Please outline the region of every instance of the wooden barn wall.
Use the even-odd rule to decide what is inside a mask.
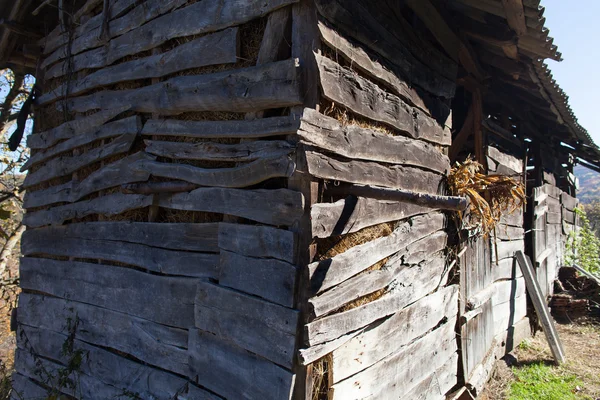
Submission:
[[[290,399],[296,375],[295,354],[300,311],[296,300],[298,224],[304,213],[304,195],[291,187],[290,178],[296,169],[295,136],[301,122],[291,109],[302,105],[299,72],[305,60],[292,58],[292,30],[300,22],[297,0],[254,1],[212,0],[114,0],[103,13],[103,1],[90,0],[66,33],[59,26],[43,40],[45,79],[38,78],[43,91],[36,106],[36,127],[27,142],[33,153],[27,167],[24,223],[28,228],[22,239],[21,294],[18,311],[18,345],[14,385],[21,398],[33,398],[45,391],[80,398],[205,399]],[[68,385],[61,375],[70,370]]]
[[[339,182],[399,189],[432,194],[440,193],[449,165],[447,150],[451,140],[449,123],[451,119],[447,100],[453,96],[456,65],[399,15],[367,2],[319,1],[317,5],[320,47],[315,55],[320,84],[318,108],[304,111],[299,133],[305,154],[308,174],[317,181],[320,193],[310,210],[314,257],[309,265],[308,306],[299,361],[308,367],[308,395],[330,399],[401,398],[442,399],[458,382],[458,349],[455,330],[458,314],[458,286],[449,280],[447,216],[439,210],[407,203],[386,201],[333,190]]]

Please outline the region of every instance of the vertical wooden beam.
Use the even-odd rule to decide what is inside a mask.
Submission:
[[[304,344],[304,325],[308,320],[309,316],[308,303],[310,283],[308,265],[313,259],[316,253],[316,245],[312,243],[312,229],[310,217],[311,206],[319,201],[319,186],[318,181],[312,178],[308,172],[304,148],[300,145],[296,151],[296,170],[288,182],[288,188],[301,192],[304,196],[305,206],[304,216],[292,229],[297,232],[297,238],[295,246],[295,262],[299,271],[299,278],[297,282],[295,301],[295,307],[301,311],[301,327],[297,335],[297,350]],[[320,98],[318,68],[314,54],[320,52],[321,46],[316,7],[313,0],[301,0],[292,8],[292,57],[298,58],[300,66],[300,79],[304,105],[292,108],[291,113],[299,119],[305,107],[319,110],[318,106]],[[296,381],[292,398],[299,400],[313,399],[312,387],[313,375],[311,366],[305,367],[296,361],[294,370]],[[290,139],[297,141],[297,135],[292,135]]]
[[[518,36],[522,36],[527,34],[527,28],[524,9],[523,5],[522,0],[502,0],[506,15],[509,25],[515,32]]]
[[[482,127],[483,109],[483,100],[480,88],[475,88],[472,93],[473,97],[473,128],[475,143],[475,152],[476,160],[483,166],[485,171],[487,171],[487,163],[484,134]]]

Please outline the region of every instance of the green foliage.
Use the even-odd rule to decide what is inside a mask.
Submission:
[[[575,211],[581,222],[581,228],[570,233],[567,239],[565,257],[565,263],[568,265],[576,264],[594,274],[600,272],[600,240],[591,229],[589,220],[586,215],[583,209],[577,208]]]
[[[575,375],[561,371],[560,369],[554,368],[543,363],[538,363],[518,368],[513,368],[516,379],[510,386],[508,400],[574,400],[591,399],[591,398],[577,393],[577,386],[582,386],[583,384]]]

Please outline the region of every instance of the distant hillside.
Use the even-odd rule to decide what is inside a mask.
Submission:
[[[600,201],[600,173],[595,172],[579,165],[574,168],[575,175],[579,178],[580,183],[580,187],[577,192],[577,196],[582,203],[590,203],[595,200]]]

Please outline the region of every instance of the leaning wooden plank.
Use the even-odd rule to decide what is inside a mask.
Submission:
[[[146,152],[159,156],[174,159],[205,160],[234,161],[252,161],[263,158],[271,159],[280,157],[291,153],[295,148],[292,144],[285,140],[253,141],[244,142],[236,144],[224,144],[212,142],[188,143],[146,140]]]
[[[107,145],[95,148],[77,156],[70,156],[64,155],[51,160],[34,172],[28,174],[23,183],[23,187],[27,188],[49,180],[55,178],[71,174],[79,169],[112,156],[128,152],[131,148],[138,133],[127,133],[115,139]]]
[[[572,211],[576,208],[579,202],[580,201],[576,198],[571,196],[564,192],[563,191],[560,195],[560,200],[562,205],[569,210]]]
[[[315,55],[319,68],[323,95],[328,99],[343,106],[364,117],[384,123],[405,133],[411,137],[447,146],[451,145],[451,137],[450,130],[420,110],[410,106],[397,96],[383,90],[376,85],[361,77],[356,73],[339,65],[335,62],[319,55]]]
[[[279,8],[297,1],[298,0],[278,0],[266,2],[255,0],[247,1],[242,8],[236,0],[226,0],[220,3],[202,1],[159,17],[140,27],[110,41],[106,46],[79,54],[73,58],[72,71],[74,72],[87,68],[99,68],[109,65],[126,56],[155,48],[167,41],[175,38],[213,32],[244,23],[264,15]],[[46,79],[58,77],[65,74],[64,60],[47,71]]]
[[[212,187],[239,188],[248,187],[265,181],[272,178],[283,178],[290,177],[295,169],[295,164],[289,155],[284,155],[277,158],[267,159],[262,158],[250,163],[230,168],[200,168],[185,164],[166,163],[157,161],[143,161],[137,164],[135,168],[139,171],[145,171],[156,177],[167,178],[181,180],[203,186]]]
[[[311,286],[313,293],[320,293],[341,283],[368,268],[379,261],[396,253],[401,252],[410,244],[441,229],[445,219],[444,214],[436,213],[415,217],[398,226],[391,234],[354,247],[332,258],[311,263],[308,267]]]
[[[322,203],[313,205],[311,209],[312,231],[312,236],[322,238],[328,237],[334,235],[340,235],[358,231],[366,227],[376,225],[381,223],[404,219],[419,214],[424,214],[435,210],[430,208],[407,203],[396,202],[358,197],[350,197],[333,203]]]
[[[396,281],[402,283],[401,287],[396,287],[392,284],[391,290],[378,299],[356,308],[319,319],[310,323],[305,326],[305,333],[306,343],[311,346],[333,340],[341,336],[364,327],[372,322],[395,313],[410,304],[424,297],[438,286],[443,272],[445,263],[443,259],[437,259],[428,264],[409,266],[401,270],[397,276]]]
[[[209,121],[160,120],[158,119],[151,119],[146,122],[142,130],[141,134],[147,136],[155,135],[185,137],[207,139],[230,138],[240,138],[244,139],[290,135],[296,133],[300,125],[300,120],[293,116],[287,116],[283,117],[275,117],[251,120]]]
[[[387,357],[365,370],[347,379],[332,385],[333,399],[364,398],[400,398],[405,393],[411,390],[413,385],[430,375],[443,365],[457,350],[455,328],[456,317],[454,317],[440,327],[414,343]]]
[[[488,146],[487,153],[488,151],[488,156],[498,163],[510,169],[515,173],[519,173],[519,174],[523,172],[523,161],[511,155],[504,153],[492,146]]]
[[[528,257],[526,257],[522,251],[517,251],[516,257],[524,276],[527,285],[527,289],[537,314],[540,321],[554,357],[557,363],[564,363],[566,359],[564,350],[561,343],[553,321],[548,310],[545,300],[542,296],[540,286],[534,274],[534,269]]]
[[[235,291],[216,285],[208,283],[199,283],[195,304],[195,323],[196,327],[217,336],[289,369],[293,367],[296,331],[299,315],[298,311],[278,305]]]
[[[74,301],[26,293],[22,293],[19,298],[19,312],[17,317],[18,323],[68,335],[69,329],[65,321],[78,321],[80,326],[85,327],[77,332],[77,338],[85,342],[106,348],[111,348],[132,356],[146,363],[186,376],[189,372],[187,346],[188,334],[187,330],[163,325],[119,312]]]
[[[111,138],[125,134],[131,134],[138,133],[142,128],[140,116],[133,116],[131,117],[115,121],[104,125],[96,131],[87,133],[79,134],[46,150],[37,152],[25,163],[21,169],[22,172],[39,163],[47,160],[62,153],[70,151],[74,149],[94,142],[98,140]]]
[[[76,333],[73,342],[73,351],[79,351],[87,356],[80,366],[80,373],[97,379],[107,385],[120,389],[122,393],[136,393],[140,398],[149,399],[172,399],[175,394],[185,390],[186,385],[194,385],[186,379],[176,375],[156,369],[118,355],[98,347],[90,345],[78,339]],[[68,340],[68,336],[53,332],[25,326],[21,326],[21,330],[27,337],[31,345],[40,356],[66,364],[69,359],[69,355],[64,353],[63,344]],[[205,391],[199,399],[216,400],[220,398],[206,391]],[[101,394],[99,398],[105,398]]]
[[[369,327],[363,332],[332,352],[332,365],[331,369],[332,381],[336,383],[366,369],[420,337],[426,334],[440,324],[444,319],[456,317],[458,310],[458,287],[454,285],[434,293],[418,301],[387,319],[376,323]]]
[[[294,263],[295,245],[295,234],[291,231],[273,228],[267,226],[220,223],[218,230],[218,248],[246,256],[261,258],[272,258]]]
[[[590,279],[594,280],[596,283],[600,284],[600,278],[579,266],[575,264],[573,266],[579,273],[584,275]]]
[[[434,400],[444,399],[447,394],[458,382],[458,354],[455,353],[447,360],[445,364],[415,386],[408,392],[402,395],[407,399]]]
[[[96,198],[62,206],[54,207],[52,209],[26,213],[23,219],[25,225],[31,228],[47,225],[59,225],[68,220],[79,218],[94,214],[109,215],[117,215],[129,210],[146,207],[152,205],[152,196],[138,195],[129,195],[116,193]]]
[[[238,61],[238,28],[231,28],[226,30],[193,40],[164,53],[153,55],[139,59],[122,63],[96,71],[78,80],[64,84],[43,95],[38,99],[38,103],[42,105],[57,100],[66,95],[75,96],[100,87],[133,80],[163,77],[181,71],[210,65],[223,64],[232,64]]]
[[[220,270],[218,280],[220,285],[232,288],[261,297],[272,302],[288,307],[294,307],[294,293],[297,271],[296,267],[291,264],[280,260],[249,257],[222,250],[220,254]]]
[[[291,59],[232,71],[227,71],[209,74],[174,77],[162,82],[137,89],[125,90],[102,91],[89,95],[68,100],[65,105],[68,110],[76,112],[86,112],[93,109],[101,109],[131,105],[131,110],[146,113],[159,113],[163,115],[170,115],[195,111],[226,111],[245,112],[293,106],[302,103],[297,77],[297,60]]]
[[[48,390],[39,384],[16,372],[11,375],[11,386],[12,390],[10,400],[22,400],[26,399],[35,400],[45,400],[48,396]]]
[[[336,120],[311,109],[304,109],[301,124],[298,134],[306,144],[352,159],[357,159],[420,167],[444,174],[450,167],[449,159],[439,149],[428,143],[399,136],[394,136],[377,130],[366,128],[356,125],[343,125]]]
[[[27,146],[33,149],[46,149],[50,147],[60,140],[70,139],[76,136],[81,136],[95,132],[101,129],[104,124],[118,115],[126,111],[130,108],[127,104],[120,107],[109,107],[104,111],[100,111],[90,116],[79,119],[72,120],[52,129],[36,134],[29,135],[27,139]]]
[[[33,290],[54,296],[97,306],[120,312],[166,325],[183,328],[188,328],[194,325],[194,301],[197,280],[175,277],[157,276],[127,268],[71,261],[62,261],[24,257],[21,263],[21,285],[23,289]]]
[[[336,55],[340,55],[350,61],[354,67],[369,75],[373,79],[384,84],[410,104],[417,107],[431,115],[430,111],[418,92],[383,65],[374,57],[370,55],[361,47],[354,44],[328,26],[323,21],[319,21],[318,25],[322,40],[336,51]]]
[[[293,373],[278,366],[261,357],[257,356],[214,335],[200,330],[192,329],[190,333],[189,349],[190,353],[190,365],[192,369],[191,379],[196,381],[201,385],[227,399],[234,399],[277,400],[290,398],[294,383]]]
[[[53,229],[41,229],[23,239],[22,249],[23,255],[42,255],[65,256],[87,259],[97,259],[122,263],[146,269],[158,273],[170,275],[209,278],[217,278],[219,274],[219,255],[212,254],[162,249],[141,244],[116,241],[109,238],[88,239],[59,237],[53,237]]]
[[[157,158],[143,152],[139,152],[132,155],[105,166],[89,175],[81,182],[68,182],[62,185],[52,186],[47,189],[35,191],[27,191],[24,197],[24,208],[38,207],[61,202],[74,202],[89,194],[113,187],[134,182],[143,182],[148,180],[151,175],[147,172],[138,170],[135,165],[142,161],[152,161]]]
[[[416,168],[397,165],[383,165],[378,163],[362,161],[341,161],[313,151],[306,151],[306,158],[309,173],[313,176],[320,178],[367,185],[373,185],[415,191],[423,193],[437,193],[443,179],[442,175],[426,171]]]
[[[200,188],[191,192],[172,195],[160,195],[159,206],[168,208],[182,210],[211,212],[232,215],[271,225],[280,225],[291,226],[303,215],[304,199],[301,193],[286,189],[267,190],[263,189],[253,190],[246,190],[219,188]]]
[[[135,29],[153,19],[185,4],[186,0],[147,0],[122,17],[108,22],[108,28],[105,32],[107,37],[102,37],[103,29],[102,24],[75,38],[71,42],[55,51],[43,60],[41,66],[44,70],[48,66],[62,59],[67,58],[88,50],[105,45],[106,41],[119,36]],[[111,18],[108,14],[106,18]]]

